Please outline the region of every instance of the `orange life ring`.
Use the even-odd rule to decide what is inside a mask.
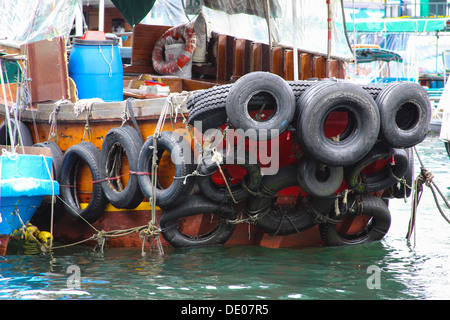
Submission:
[[[152,54],[152,61],[155,71],[161,74],[173,74],[182,69],[191,59],[196,47],[197,38],[192,27],[192,24],[183,24],[178,26],[168,29],[158,40],[155,44]],[[177,60],[165,61],[164,56],[164,47],[169,37],[176,41],[182,39],[186,43],[180,55]]]

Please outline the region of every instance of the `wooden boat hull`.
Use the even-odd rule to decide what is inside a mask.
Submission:
[[[54,221],[53,234],[55,241],[66,244],[76,243],[91,238],[87,243],[94,246],[97,242],[92,237],[101,231],[125,230],[147,225],[152,219],[152,210],[147,198],[136,209],[119,209],[109,203],[100,218],[92,225],[80,220],[75,220],[64,213],[55,213],[60,217]],[[72,104],[62,106],[58,111],[57,130],[55,140],[63,153],[73,145],[89,139],[97,148],[101,149],[104,137],[113,128],[121,126],[123,120],[113,115],[119,115],[123,109],[125,102],[121,103],[102,103],[94,107],[88,119],[85,113],[78,116],[74,115]],[[298,248],[327,245],[322,239],[317,225],[305,231],[283,236],[270,235],[261,231],[251,223],[241,223],[236,225],[234,232],[224,245],[256,245],[274,248]],[[165,99],[156,99],[152,100],[133,100],[133,106],[140,132],[144,140],[155,132],[161,106]],[[41,120],[48,119],[53,109],[52,105],[41,104],[34,110],[28,110],[24,112],[22,119],[27,125],[35,142],[45,141],[52,138],[52,127],[50,122]],[[105,245],[113,247],[141,247],[144,240],[137,231],[120,237],[108,237]],[[200,234],[202,228],[211,224],[211,217],[207,215],[198,215],[186,221],[178,223],[179,228]],[[193,140],[180,115],[175,119],[165,122],[164,130],[175,131],[193,144]],[[89,185],[93,183],[90,173],[86,170],[78,184],[84,193],[81,197],[84,201],[80,207],[85,207],[89,201]],[[347,222],[346,230],[364,228],[367,219],[360,215]],[[50,230],[50,219],[36,218],[34,223],[42,230]],[[164,170],[172,170],[168,168],[159,168],[160,176],[170,183],[174,176],[165,175]],[[290,157],[280,158],[282,166],[288,165],[297,161]],[[158,226],[162,211],[158,206],[156,210],[156,218],[155,225]],[[292,149],[292,140],[282,148]],[[171,245],[160,235],[161,242],[165,245]],[[337,119],[336,124],[339,128],[342,124],[342,119]],[[125,174],[122,181],[126,184],[128,179]],[[145,247],[151,245],[148,241],[143,243]],[[126,163],[123,172],[128,170]]]

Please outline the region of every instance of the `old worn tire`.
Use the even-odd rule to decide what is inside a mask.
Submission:
[[[296,175],[297,165],[293,165],[280,168],[277,174],[263,177],[261,191],[265,194],[261,195],[252,195],[247,199],[246,212],[252,216],[261,215],[256,221],[255,226],[262,231],[271,235],[287,235],[306,230],[312,227],[316,224],[314,216],[311,212],[312,208],[317,211],[324,214],[331,210],[332,204],[328,199],[313,197],[305,199],[298,195],[296,204],[289,208],[276,205],[276,194],[285,188],[299,186]],[[284,209],[288,209],[287,213]]]
[[[338,231],[338,225],[335,223],[324,223],[319,225],[320,234],[325,243],[331,246],[353,245],[366,243],[381,240],[389,230],[391,219],[390,211],[386,203],[383,199],[370,195],[365,194],[360,196],[362,198],[355,201],[362,202],[362,206],[358,207],[357,211],[351,214],[365,214],[371,216],[372,218],[363,230],[354,234],[343,234]],[[356,199],[349,198],[348,200],[350,204]],[[347,216],[349,214],[343,214]]]
[[[245,75],[238,79],[230,89],[226,102],[226,112],[232,126],[237,129],[239,128],[245,131],[254,129],[258,140],[269,140],[277,136],[286,130],[291,123],[295,110],[295,96],[289,84],[282,78],[277,75],[266,72],[253,72]],[[253,119],[250,115],[249,103],[254,96],[259,96],[264,97],[266,102],[274,110],[266,120],[260,121]]]
[[[64,202],[67,214],[76,220],[82,220],[81,217],[90,223],[94,223],[102,215],[107,204],[107,200],[102,189],[101,184],[96,182],[101,179],[99,165],[99,150],[90,142],[85,141],[72,146],[65,152],[60,179],[60,195]],[[88,205],[85,209],[81,209],[77,199],[76,190],[73,186],[76,184],[76,180],[78,167],[83,162],[88,166],[91,173],[93,184],[92,196]]]
[[[342,81],[327,80],[319,82],[307,89],[297,101],[297,116],[296,125],[297,139],[303,152],[312,157],[322,164],[334,167],[341,167],[353,164],[365,156],[375,143],[379,133],[380,122],[378,109],[372,97],[358,85]],[[338,142],[325,136],[324,128],[326,120],[330,113],[338,110],[347,112],[349,120],[347,128],[340,136]]]
[[[338,190],[342,183],[344,175],[344,171],[342,167],[333,167],[322,165],[315,160],[309,157],[302,157],[299,162],[297,172],[297,176],[300,187],[307,193],[312,196],[321,197],[327,197],[333,195]]]
[[[408,148],[404,151],[406,151],[408,159],[408,167],[404,175],[399,177],[404,179],[404,182],[400,183],[395,183],[390,187],[389,192],[390,196],[400,199],[408,198],[411,194],[413,185],[414,177],[414,152],[413,148]]]
[[[355,164],[346,168],[346,180],[349,188],[358,193],[368,193],[375,192],[390,188],[393,184],[397,182],[397,178],[402,178],[409,166],[409,159],[405,149],[392,149],[388,147],[383,143],[377,143],[365,157]],[[374,173],[364,174],[362,172],[365,168],[379,160],[385,159],[390,161],[393,157],[394,161],[394,164],[388,164],[381,170]]]
[[[134,209],[143,201],[143,195],[140,189],[138,178],[135,172],[137,172],[137,164],[139,155],[142,145],[141,137],[137,130],[128,125],[120,127],[113,128],[107,133],[102,144],[100,155],[100,160],[101,184],[106,197],[114,207],[119,208]],[[128,160],[129,172],[129,178],[125,188],[121,187],[122,180],[120,177],[122,173],[121,171],[122,163],[117,164],[116,160],[122,160],[122,151],[126,154]]]
[[[32,135],[26,124],[22,121],[18,121],[18,129],[22,137],[23,145],[26,146],[32,146],[34,142],[33,141]],[[8,131],[7,121],[5,119],[0,125],[0,145],[11,145],[10,137]],[[11,127],[12,127],[15,140],[13,146],[19,144],[20,140],[16,128],[15,120],[11,120]]]
[[[429,124],[431,119],[431,106],[427,92],[422,86],[416,83],[406,82],[398,82],[389,84],[381,91],[376,100],[380,112],[381,122],[380,134],[382,139],[387,141],[393,148],[409,148],[423,141],[428,133]]]
[[[175,247],[187,247],[210,246],[215,246],[224,244],[230,238],[234,231],[236,224],[229,223],[227,220],[233,220],[237,217],[234,211],[228,204],[221,204],[209,200],[200,195],[193,195],[187,199],[184,203],[176,207],[173,207],[163,212],[160,222],[161,233],[165,240]],[[220,222],[214,229],[205,234],[196,236],[190,236],[185,234],[178,228],[177,221],[186,217],[202,214],[212,214],[220,214]]]
[[[212,154],[202,159],[198,166],[197,170],[200,175],[197,179],[197,183],[202,193],[211,200],[218,202],[225,202],[234,201],[239,202],[249,197],[251,193],[257,191],[261,182],[261,176],[260,167],[256,158],[246,151],[242,152],[234,150],[233,155],[227,157],[224,150],[220,152],[221,160],[220,165],[238,165],[247,171],[243,181],[235,185],[230,186],[231,194],[230,193],[226,186],[219,186],[214,183],[211,175],[219,169],[217,164],[214,160],[214,155]]]
[[[162,131],[157,141],[157,163],[158,165],[164,151],[168,151],[171,155],[172,161],[175,167],[175,174],[174,179],[170,186],[165,189],[157,185],[155,191],[156,195],[155,200],[157,206],[164,207],[175,206],[184,200],[194,187],[194,176],[186,177],[194,171],[193,159],[193,155],[190,144],[182,136],[175,132],[167,131]],[[153,146],[154,136],[150,136],[142,146],[138,160],[138,179],[141,190],[144,196],[150,200],[153,193],[153,187],[151,178],[153,153]]]

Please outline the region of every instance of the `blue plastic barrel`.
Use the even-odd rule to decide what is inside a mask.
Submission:
[[[123,101],[123,73],[122,62],[119,48],[116,40],[112,40],[98,41],[92,40],[74,39],[74,43],[72,47],[69,59],[69,75],[74,81],[76,85],[79,99],[100,98],[107,102],[114,101]]]

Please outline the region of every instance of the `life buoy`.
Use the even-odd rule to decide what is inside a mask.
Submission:
[[[376,101],[380,111],[381,123],[380,135],[394,148],[409,148],[423,141],[427,135],[431,118],[431,106],[428,94],[422,86],[416,83],[408,82],[389,83],[379,94]]]
[[[378,143],[372,149],[364,158],[355,164],[346,168],[346,179],[348,186],[356,192],[361,193],[368,193],[375,192],[389,188],[401,178],[406,172],[409,166],[409,159],[405,149],[391,149],[382,143]],[[382,169],[372,173],[362,174],[363,170],[377,161],[384,159],[388,161],[394,160],[392,163],[387,163]]]
[[[89,142],[85,141],[72,146],[65,151],[60,179],[60,195],[64,202],[65,209],[68,215],[76,220],[85,220],[93,224],[102,215],[107,204],[107,200],[99,182],[101,178],[99,166],[99,159],[100,153],[96,146]],[[86,208],[82,209],[78,201],[76,184],[77,180],[77,173],[81,163],[85,163],[89,168],[93,182],[91,198]]]
[[[311,196],[326,197],[333,195],[338,190],[342,183],[344,174],[344,171],[342,167],[333,167],[322,165],[315,160],[309,157],[302,157],[300,160],[297,173],[298,181],[302,189]]]
[[[191,60],[196,47],[197,37],[191,24],[184,24],[169,29],[161,36],[155,44],[152,54],[152,63],[155,70],[156,71],[161,74],[173,74],[179,71]],[[169,39],[169,38],[178,42],[183,39],[185,45],[177,60],[166,61],[164,57],[164,48]]]
[[[370,150],[378,138],[380,126],[379,112],[374,100],[369,93],[356,84],[342,81],[326,80],[321,81],[307,89],[297,101],[297,115],[296,124],[297,140],[303,152],[315,159],[320,163],[333,167],[342,167],[350,165],[362,159]],[[334,139],[327,137],[325,133],[325,124],[330,114],[335,111],[346,112],[348,119],[348,124],[344,131]]]
[[[391,215],[387,204],[380,198],[370,195],[364,194],[354,197],[352,196],[347,199],[348,206],[355,210],[351,211],[341,212],[342,223],[345,223],[345,218],[350,218],[356,215],[367,215],[371,217],[369,221],[360,231],[349,233],[341,229],[341,225],[337,223],[333,223],[329,222],[320,224],[319,227],[320,234],[325,243],[331,246],[352,245],[366,243],[374,241],[381,240],[389,230],[391,222]]]
[[[161,233],[164,239],[170,243],[173,247],[189,247],[204,246],[223,245],[230,237],[234,231],[236,225],[228,221],[236,219],[236,214],[232,208],[226,204],[221,204],[211,201],[200,195],[194,195],[188,198],[186,202],[179,206],[167,209],[161,216],[160,225]],[[208,230],[203,234],[189,235],[184,233],[179,229],[177,221],[183,218],[196,215],[202,215],[204,214],[216,214],[220,216],[218,223],[212,230]]]
[[[296,174],[297,165],[292,165],[280,168],[276,175],[263,176],[261,189],[265,195],[252,195],[247,200],[246,212],[252,216],[260,216],[256,219],[255,226],[262,231],[271,235],[287,235],[306,230],[312,227],[316,224],[314,217],[311,211],[312,209],[322,214],[326,214],[333,208],[333,198],[330,202],[328,198],[310,197],[304,198],[299,195],[295,203],[285,204],[277,204],[279,192],[290,187],[299,187]]]
[[[191,145],[182,136],[175,132],[167,131],[162,131],[157,139],[157,164],[159,166],[162,155],[167,150],[171,156],[171,160],[175,166],[174,179],[166,189],[158,183],[156,187],[155,194],[156,205],[163,207],[175,206],[185,199],[192,190],[195,182],[194,177],[188,175],[194,171],[193,158],[193,153],[191,149]],[[144,196],[150,200],[153,194],[152,176],[151,178],[152,167],[154,136],[150,136],[142,146],[139,156],[137,165],[138,169],[138,179],[141,190]]]
[[[211,200],[219,202],[227,202],[233,200],[237,202],[241,201],[250,196],[251,192],[255,192],[257,191],[261,181],[260,167],[256,158],[251,156],[247,151],[241,152],[235,149],[232,156],[226,156],[225,150],[216,154],[212,154],[202,159],[197,170],[200,175],[197,180],[200,189],[205,196]],[[217,162],[214,159],[214,157],[219,157],[218,161],[220,165],[234,165],[239,166],[246,171],[245,176],[235,184],[229,185],[231,192],[231,194],[226,186],[220,186],[214,183],[212,179],[212,174],[218,170]]]
[[[226,112],[232,126],[237,129],[250,130],[254,130],[256,134],[254,139],[263,140],[269,140],[277,136],[283,132],[289,127],[294,116],[295,108],[295,96],[290,86],[284,79],[277,75],[272,73],[257,71],[245,75],[238,79],[231,87],[226,102]],[[263,99],[263,103],[253,108],[250,102],[258,97]],[[255,116],[251,115],[252,111],[256,112]]]
[[[111,204],[117,208],[135,209],[143,200],[143,195],[140,189],[138,178],[134,172],[137,172],[137,163],[142,144],[141,136],[136,129],[128,125],[120,127],[113,128],[107,133],[102,144],[100,155],[100,160],[101,184],[106,197]],[[123,181],[121,177],[124,173],[121,171],[122,163],[122,153],[126,153],[130,173],[128,178],[127,185],[123,187]]]

